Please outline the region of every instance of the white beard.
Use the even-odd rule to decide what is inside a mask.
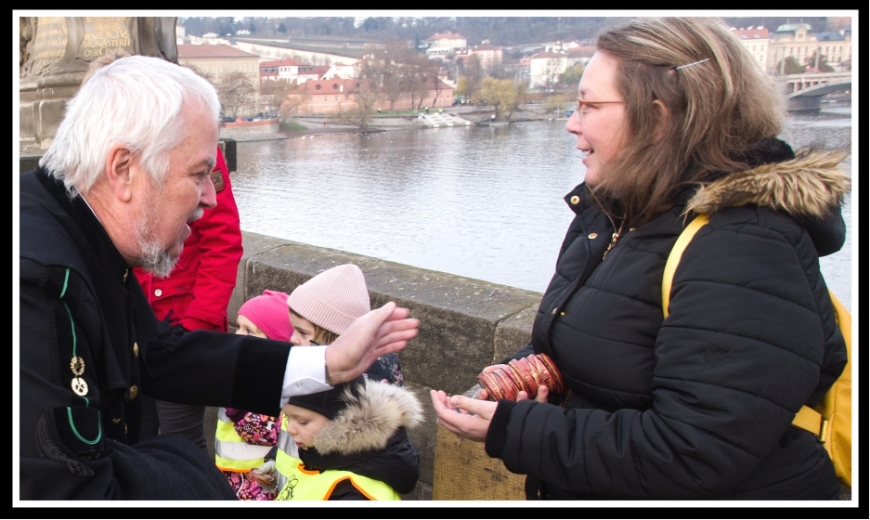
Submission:
[[[153,231],[157,226],[161,217],[152,209],[154,205],[149,204],[147,213],[135,228],[136,241],[140,252],[141,267],[146,271],[160,278],[165,278],[169,276],[181,255],[173,256],[168,250],[163,248]],[[197,207],[187,220],[190,223],[201,218],[204,212],[203,208]],[[155,196],[161,198],[162,194],[158,189]]]
[[[152,233],[152,223],[155,219],[153,214],[149,213],[136,229],[136,239],[141,255],[141,267],[145,270],[160,278],[168,277],[175,265],[179,257],[172,257],[169,252],[162,248],[157,238]]]

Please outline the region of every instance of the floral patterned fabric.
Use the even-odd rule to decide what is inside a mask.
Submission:
[[[223,471],[224,475],[235,492],[239,500],[252,500],[267,501],[275,499],[277,493],[268,491],[261,488],[259,484],[253,480],[249,472],[242,473]]]
[[[234,420],[234,428],[238,435],[248,444],[262,446],[273,446],[277,443],[278,433],[280,425],[276,421],[275,417],[266,415],[244,412],[241,418],[237,419],[239,411],[231,408],[226,408],[227,412],[227,416]]]
[[[226,408],[226,413],[229,418],[234,421],[234,428],[237,434],[248,444],[260,446],[273,446],[277,444],[280,427],[280,423],[276,422],[276,417],[238,410],[231,408]],[[222,471],[239,500],[274,500],[277,492],[264,489],[254,480],[249,472],[242,473],[238,472]]]

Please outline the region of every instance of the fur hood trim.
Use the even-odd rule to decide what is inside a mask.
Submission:
[[[365,388],[360,390],[356,396],[348,388],[342,397],[348,404],[340,413],[313,437],[313,446],[319,453],[324,455],[335,453],[344,455],[382,449],[386,447],[391,436],[402,427],[409,429],[414,427],[423,420],[422,406],[414,393],[404,388],[382,382],[366,379]]]
[[[851,177],[837,167],[849,154],[844,151],[820,151],[812,149],[798,150],[794,159],[777,163],[764,164],[753,169],[732,174],[701,187],[688,202],[686,212],[711,214],[728,207],[755,205],[785,211],[793,215],[821,218],[837,209],[851,189]]]

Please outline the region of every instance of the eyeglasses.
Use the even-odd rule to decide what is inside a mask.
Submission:
[[[624,101],[608,101],[586,100],[582,100],[578,98],[577,103],[577,108],[575,111],[582,117],[587,116],[590,108],[597,108],[597,105],[606,104],[617,104],[624,103]]]

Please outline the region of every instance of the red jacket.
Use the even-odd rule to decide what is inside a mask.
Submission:
[[[228,331],[227,307],[236,282],[238,265],[243,253],[238,210],[232,193],[228,171],[222,152],[218,147],[216,167],[212,177],[216,187],[216,207],[205,211],[203,217],[191,224],[191,234],[185,242],[181,257],[168,278],[158,278],[136,267],[134,271],[158,319],[163,320],[172,310],[178,323],[188,330],[201,329],[219,331]]]

